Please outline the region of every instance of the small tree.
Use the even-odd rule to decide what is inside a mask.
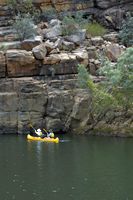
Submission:
[[[131,107],[132,109],[133,96],[133,92],[132,94],[133,88],[133,48],[128,48],[124,53],[118,60],[117,64],[116,64],[112,69],[111,64],[109,61],[100,69],[100,73],[104,75],[106,77],[106,81],[104,85],[109,89],[111,89],[112,93],[117,101],[119,102],[119,106],[120,106],[126,111],[128,111]]]
[[[91,128],[95,128],[94,127],[109,111],[113,111],[117,110],[122,112],[125,117],[125,114],[127,114],[129,110],[131,111],[133,107],[133,54],[133,48],[129,48],[118,60],[118,62],[113,68],[109,61],[105,62],[103,67],[100,69],[100,73],[105,76],[105,81],[103,81],[97,84],[94,83],[87,71],[85,67],[80,65],[80,67],[78,67],[78,81],[83,89],[83,87],[88,87],[91,92],[92,96],[92,99],[91,108],[89,108],[89,111],[93,117],[94,121]]]
[[[90,78],[90,74],[89,76],[87,69],[83,66],[85,65],[79,64],[78,67],[78,83],[81,88],[88,88],[88,81]]]
[[[25,15],[24,17],[18,16],[17,16],[14,25],[13,23],[13,28],[15,29],[19,40],[21,40],[21,41],[25,39],[34,38],[35,34],[36,36],[36,31],[35,26],[33,20],[29,15]]]
[[[133,44],[133,16],[130,15],[132,14],[129,14],[126,19],[126,20],[123,21],[122,27],[119,34],[120,39],[123,44],[127,46],[132,46]]]

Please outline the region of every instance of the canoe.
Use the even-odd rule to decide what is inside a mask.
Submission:
[[[43,137],[45,138],[31,136],[29,133],[27,136],[28,141],[29,140],[38,141],[47,142],[51,142],[58,143],[59,142],[59,138],[58,137],[54,138]]]

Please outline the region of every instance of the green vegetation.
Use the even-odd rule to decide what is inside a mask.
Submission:
[[[77,13],[72,15],[72,13],[67,13],[67,15],[63,17],[62,22],[62,31],[64,36],[66,35],[70,35],[75,33],[80,29],[84,28],[85,24],[87,24],[88,23],[90,19],[89,18],[85,19],[83,13],[84,12],[77,12]]]
[[[21,17],[23,16],[19,17],[21,16],[16,17],[15,24],[14,22],[13,28],[15,29],[19,40],[21,40],[21,41],[25,39],[33,38],[36,34],[35,26],[33,20],[30,16],[31,15],[24,15],[26,16]]]
[[[103,26],[96,22],[94,23],[90,22],[90,18],[89,16],[86,20],[82,12],[77,12],[79,13],[76,13],[73,17],[72,14],[69,14],[63,18],[62,23],[63,35],[70,35],[75,33],[80,29],[86,29],[88,34],[93,37],[94,36],[103,36],[107,31]]]
[[[26,0],[25,2],[19,1],[19,2],[16,0],[7,0],[8,5],[12,11],[15,15],[22,14],[32,13],[34,9],[32,2],[32,0]]]
[[[7,50],[7,46],[3,44],[4,45],[0,45],[0,51],[6,51]]]
[[[85,67],[81,65],[78,68],[78,81],[82,88],[89,88],[90,92],[92,93],[92,97],[91,114],[93,116],[94,122],[93,127],[108,113],[114,111],[119,111],[125,115],[129,112],[128,111],[132,109],[133,103],[133,92],[132,94],[133,88],[133,48],[129,48],[118,60],[117,64],[113,67],[109,61],[105,61],[104,65],[100,70],[100,74],[104,75],[105,76],[105,80],[98,84],[93,83],[93,81],[87,71]]]
[[[71,16],[65,16],[62,21],[62,33],[65,37],[65,35],[69,35],[73,34],[79,29],[79,25],[76,23],[75,19]]]
[[[40,10],[36,9],[33,5],[32,0],[21,1],[18,2],[18,0],[7,0],[7,3],[10,9],[13,14],[13,15],[22,17],[22,18],[26,15],[28,14],[29,15],[33,18],[34,22],[38,22],[40,15]]]
[[[52,19],[57,18],[57,10],[56,12],[55,8],[50,7],[52,8],[47,9],[42,12],[40,16],[41,20],[48,21],[50,21]]]
[[[105,28],[100,24],[96,22],[94,23],[89,23],[84,25],[84,27],[87,31],[88,34],[93,37],[94,36],[103,36],[107,31],[107,29]]]
[[[120,31],[119,36],[121,41],[124,45],[128,46],[128,47],[133,45],[133,16],[130,14],[129,14],[126,19],[126,20],[123,21],[122,27]]]
[[[78,67],[78,84],[79,84],[81,88],[88,88],[88,80],[90,80],[90,76],[87,70],[83,65],[79,64]]]

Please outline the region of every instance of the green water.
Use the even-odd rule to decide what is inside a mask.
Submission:
[[[58,144],[50,144],[39,142],[28,142],[25,137],[19,136],[0,136],[0,200],[45,200],[133,200],[133,139],[128,139],[97,137],[92,137],[80,136],[74,137],[64,136],[63,141]]]

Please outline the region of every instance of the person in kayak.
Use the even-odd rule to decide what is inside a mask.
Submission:
[[[52,130],[51,129],[47,135],[48,138],[54,138],[54,134]]]
[[[38,138],[39,137],[44,138],[46,136],[42,133],[41,129],[37,129],[36,131],[35,129],[35,132]]]

